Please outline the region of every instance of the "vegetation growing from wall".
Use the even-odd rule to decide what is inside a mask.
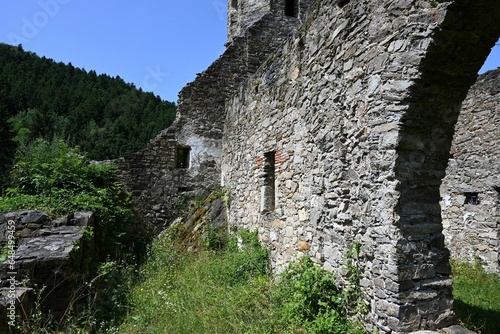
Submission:
[[[21,46],[15,47],[0,43],[0,120],[0,158],[3,169],[12,158],[18,143],[26,143],[38,138],[52,139],[55,134],[72,145],[78,145],[91,159],[100,160],[115,158],[129,152],[134,152],[146,146],[147,142],[163,129],[172,123],[175,117],[176,107],[174,103],[163,101],[153,94],[144,92],[133,85],[126,83],[119,77],[111,77],[105,74],[97,75],[95,71],[76,68],[71,64],[58,63],[30,52],[25,52]]]
[[[489,334],[500,333],[500,324],[498,320],[500,317],[500,276],[496,274],[488,274],[482,269],[482,265],[479,261],[474,265],[458,261],[452,261],[453,275],[454,310],[458,317],[460,322],[466,327],[472,329],[478,333],[483,334]]]

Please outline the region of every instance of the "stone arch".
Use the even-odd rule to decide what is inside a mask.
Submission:
[[[363,274],[362,286],[369,309],[366,321],[386,333],[402,333],[420,329],[442,328],[454,322],[449,260],[443,237],[439,186],[445,173],[453,131],[461,103],[470,87],[476,80],[478,70],[499,35],[499,4],[492,6],[487,0],[471,1],[416,0],[350,1],[324,0],[317,11],[311,11],[302,28],[295,33],[225,103],[226,113],[221,167],[224,185],[234,190],[228,221],[235,226],[258,230],[262,240],[270,246],[274,268],[292,261],[304,242],[309,244],[310,254],[326,268],[342,275],[342,255],[354,240],[361,244],[359,267]],[[274,214],[262,214],[262,188],[258,178],[262,169],[262,143],[276,154],[276,200]],[[274,2],[273,12],[282,11],[284,0]],[[288,157],[279,166],[277,157]]]
[[[432,35],[432,39],[419,66],[419,77],[408,90],[402,104],[408,106],[399,121],[399,133],[396,151],[395,175],[398,182],[399,198],[396,210],[399,218],[396,224],[399,234],[397,245],[397,263],[399,275],[398,297],[401,305],[409,305],[399,309],[400,328],[441,328],[454,320],[451,310],[453,301],[450,276],[449,253],[445,247],[442,227],[439,186],[445,174],[452,139],[461,104],[470,88],[477,78],[477,73],[493,46],[500,36],[500,4],[485,0],[474,1],[458,0],[449,4],[439,30]]]

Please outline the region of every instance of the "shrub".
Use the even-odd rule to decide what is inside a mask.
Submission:
[[[84,236],[88,242],[87,247],[92,244],[92,254],[81,259],[73,258],[75,263],[87,262],[90,266],[80,275],[81,282],[76,282],[74,299],[71,304],[80,304],[74,309],[68,309],[64,321],[73,321],[70,327],[77,323],[86,323],[82,320],[93,319],[102,324],[108,324],[112,318],[118,318],[118,314],[123,314],[125,295],[128,289],[127,277],[131,268],[123,261],[135,257],[130,248],[133,235],[129,231],[131,211],[129,197],[118,177],[116,167],[111,164],[94,164],[77,148],[72,148],[60,140],[47,141],[41,139],[23,147],[17,152],[15,164],[10,174],[10,185],[0,203],[0,212],[23,210],[43,210],[54,216],[63,215],[78,211],[93,211],[95,216],[94,226],[86,229]],[[74,315],[82,310],[81,301],[88,302],[84,309],[85,319],[81,319],[82,314]],[[26,320],[37,323],[42,320],[34,318]],[[86,279],[91,284],[82,282]]]
[[[131,212],[128,194],[124,191],[123,184],[119,182],[115,166],[111,164],[91,164],[84,154],[80,152],[78,148],[72,148],[62,141],[56,139],[50,142],[40,139],[33,143],[22,147],[17,153],[16,161],[10,174],[10,185],[0,203],[0,212],[5,212],[21,210],[43,210],[54,216],[67,214],[77,211],[93,211],[98,221],[95,231],[96,244],[100,245],[101,259],[108,254],[115,254],[123,249],[126,243],[124,237]]]
[[[223,271],[220,276],[224,279],[225,284],[233,285],[238,284],[243,284],[251,278],[270,274],[269,256],[268,251],[261,245],[256,232],[250,232],[246,230],[240,230],[236,235],[232,237],[228,244],[224,259],[225,265],[219,266]]]
[[[280,320],[283,325],[293,328],[303,328],[306,333],[321,334],[328,334],[363,333],[361,327],[349,321],[347,315],[349,296],[335,284],[335,276],[314,263],[309,256],[305,256],[296,263],[291,264],[280,276],[280,281],[277,286],[275,300],[281,318]]]

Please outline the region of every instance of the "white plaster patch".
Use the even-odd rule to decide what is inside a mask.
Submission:
[[[212,139],[200,137],[193,137],[195,136],[187,138],[186,143],[191,149],[190,167],[195,169],[199,168],[202,162],[207,160],[220,161],[221,157],[221,148],[220,141]]]

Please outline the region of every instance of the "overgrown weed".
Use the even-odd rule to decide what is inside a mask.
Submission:
[[[150,253],[150,257],[143,269],[143,281],[132,290],[130,297],[132,308],[119,329],[120,333],[228,333],[312,333],[317,334],[340,333],[363,333],[361,326],[348,320],[346,310],[348,299],[343,290],[335,286],[334,276],[314,263],[307,257],[290,266],[277,281],[270,271],[268,251],[262,247],[255,232],[241,230],[231,237],[223,249],[205,249],[195,253],[180,253],[175,250],[167,234],[155,241]]]

